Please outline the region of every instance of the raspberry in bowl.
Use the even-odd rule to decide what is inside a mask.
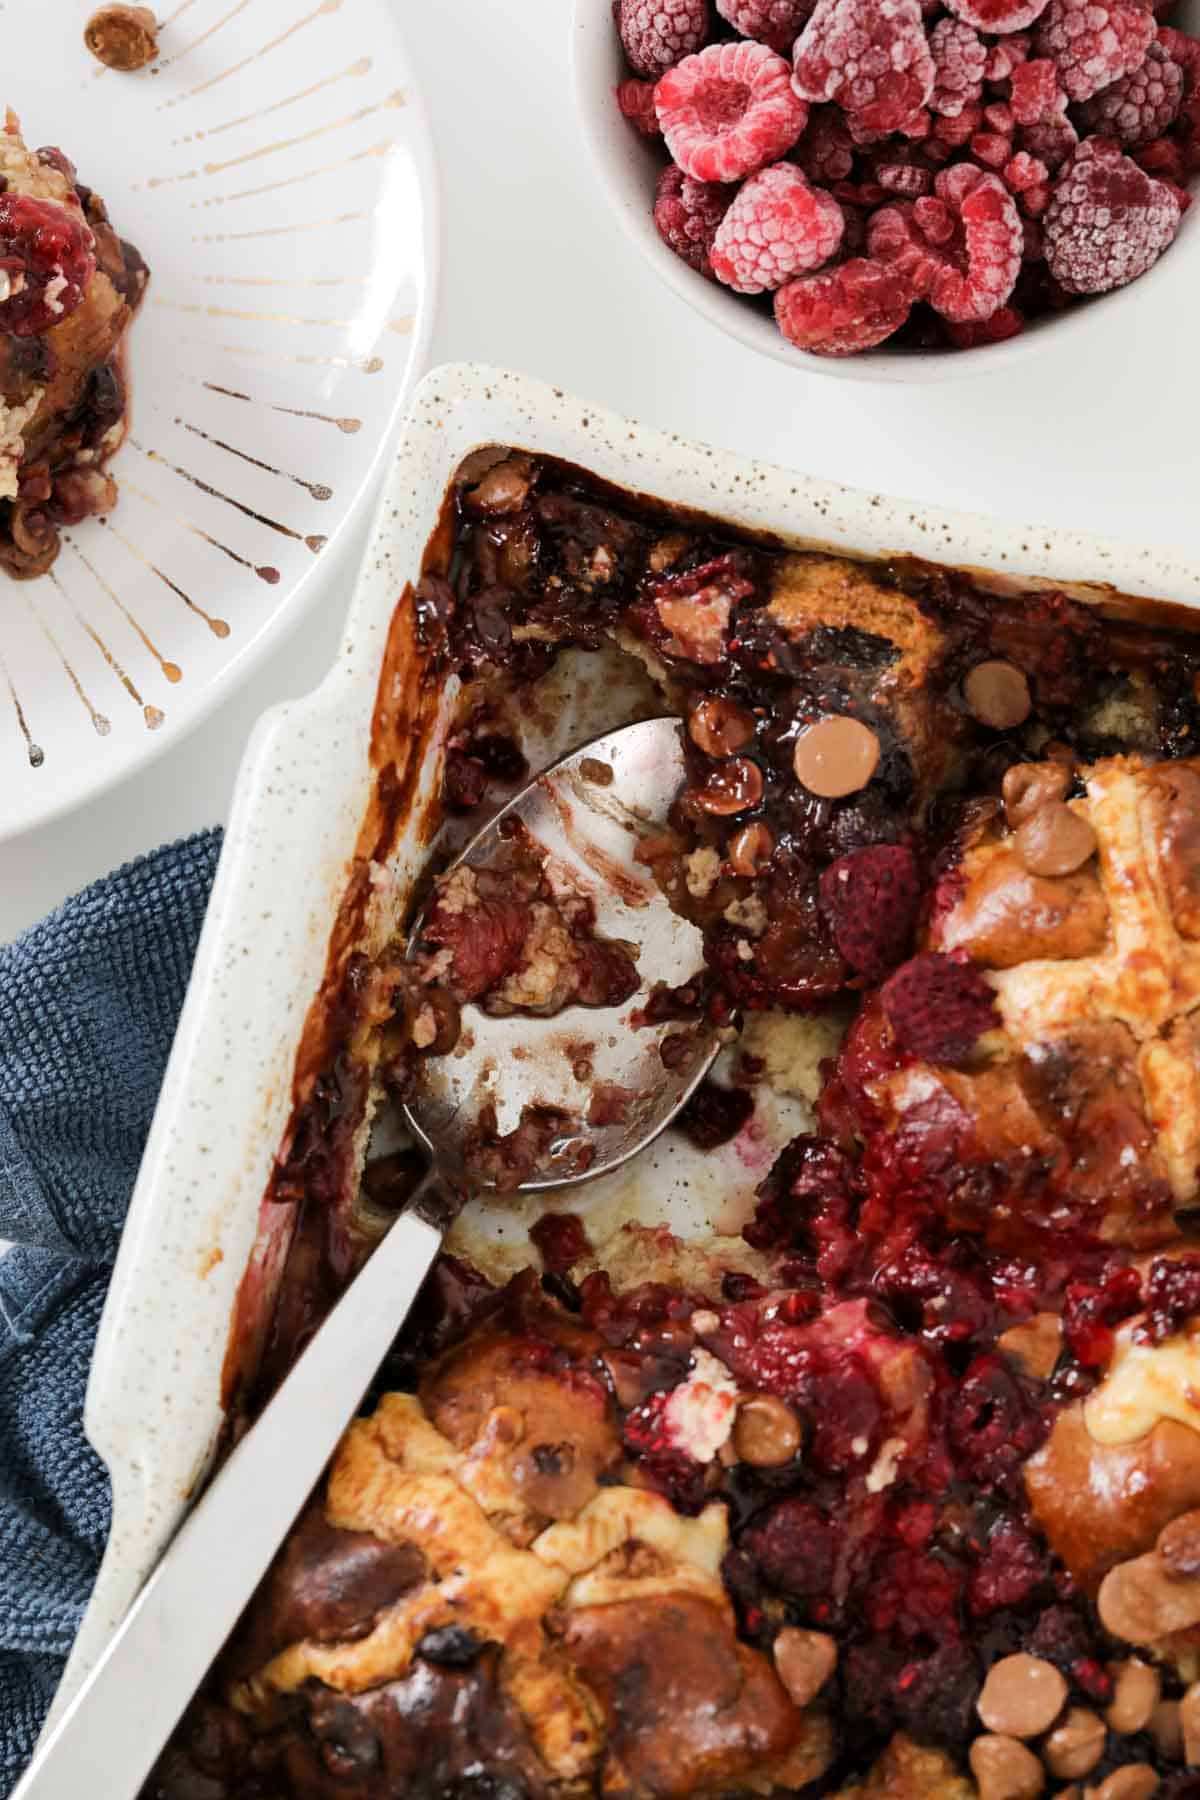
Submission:
[[[616,0],[575,0],[574,62],[577,101],[602,182],[621,219],[658,271],[694,307],[741,341],[796,366],[857,377],[916,380],[996,370],[1065,326],[1108,314],[1118,293],[1161,291],[1164,268],[1182,269],[1176,236],[1191,237],[1189,184],[1200,165],[1200,41],[1182,30],[1167,0],[1003,0]]]

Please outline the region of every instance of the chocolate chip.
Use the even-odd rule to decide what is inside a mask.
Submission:
[[[1053,1775],[1068,1780],[1088,1774],[1102,1758],[1107,1740],[1107,1731],[1104,1723],[1093,1711],[1073,1706],[1045,1740],[1041,1748],[1044,1761]]]
[[[836,1668],[838,1651],[835,1640],[827,1634],[816,1631],[786,1627],[777,1634],[773,1648],[776,1673],[796,1707],[805,1707],[814,1699]]]
[[[1161,1695],[1161,1680],[1157,1671],[1149,1665],[1135,1658],[1119,1664],[1109,1665],[1109,1672],[1114,1678],[1113,1698],[1105,1713],[1108,1726],[1121,1735],[1133,1735],[1147,1726]]]
[[[694,743],[706,754],[715,758],[724,758],[735,754],[752,741],[756,724],[752,715],[731,701],[719,698],[706,698],[695,707],[688,720],[688,733]]]
[[[749,758],[739,757],[724,763],[713,770],[702,787],[692,790],[687,797],[687,802],[701,811],[717,816],[731,816],[756,806],[762,798],[764,784],[761,771],[756,763]]]
[[[759,821],[744,827],[734,834],[727,847],[728,860],[734,873],[745,878],[755,878],[769,861],[775,847],[773,835],[768,827]]]
[[[1200,1511],[1191,1511],[1180,1515],[1166,1526],[1160,1534],[1157,1543],[1158,1552],[1172,1574],[1186,1576],[1200,1575]]]
[[[1095,1788],[1089,1790],[1090,1800],[1150,1800],[1160,1786],[1160,1778],[1149,1764],[1139,1763],[1125,1765],[1115,1770]]]
[[[988,1730],[1016,1738],[1035,1737],[1052,1726],[1067,1697],[1067,1683],[1054,1664],[1026,1653],[1018,1653],[1001,1659],[991,1667],[977,1701],[978,1714]]]
[[[1134,1645],[1150,1645],[1162,1637],[1200,1624],[1200,1579],[1173,1573],[1157,1550],[1119,1564],[1105,1575],[1096,1598],[1101,1623],[1112,1636]]]
[[[800,1447],[802,1436],[800,1425],[792,1410],[785,1402],[770,1394],[758,1394],[742,1402],[738,1409],[733,1434],[733,1444],[740,1461],[756,1467],[778,1467],[792,1460]]]
[[[1149,1730],[1161,1757],[1170,1760],[1181,1760],[1184,1752],[1184,1738],[1181,1719],[1181,1703],[1175,1700],[1159,1701],[1149,1722]]]
[[[1028,683],[1023,672],[1009,661],[994,659],[978,664],[968,674],[963,683],[963,695],[969,710],[978,722],[993,729],[1004,730],[1019,726],[1028,718],[1032,705]]]
[[[880,744],[875,733],[859,721],[844,715],[833,715],[820,720],[803,731],[794,749],[794,767],[797,778],[808,791],[823,798],[841,798],[863,789],[874,775],[880,759]]]
[[[1200,1682],[1195,1682],[1188,1687],[1179,1703],[1179,1725],[1185,1762],[1190,1767],[1200,1766]]]
[[[1073,778],[1071,769],[1058,762],[1018,763],[1006,770],[1001,788],[1007,822],[1013,830],[1048,801],[1065,799]]]
[[[1045,1774],[1041,1763],[1027,1747],[1012,1736],[989,1734],[976,1739],[969,1750],[969,1763],[977,1784],[980,1800],[1037,1800],[1045,1788]]]
[[[1015,835],[1015,846],[1022,862],[1030,874],[1046,877],[1066,876],[1080,868],[1096,851],[1096,836],[1089,822],[1071,807],[1060,801],[1050,801],[1040,807],[1020,825]]]

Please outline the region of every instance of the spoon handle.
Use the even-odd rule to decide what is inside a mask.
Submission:
[[[436,1257],[458,1199],[438,1177],[429,1175],[320,1328],[246,1437],[239,1443],[183,1524],[73,1702],[36,1753],[10,1800],[77,1800],[84,1794],[104,1795],[105,1800],[133,1800],[330,1457]]]

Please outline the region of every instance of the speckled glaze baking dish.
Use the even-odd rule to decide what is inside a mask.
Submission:
[[[843,488],[641,428],[527,378],[468,364],[436,370],[420,387],[385,488],[336,665],[316,693],[266,716],[246,755],[206,925],[113,1279],[89,1387],[86,1430],[113,1475],[114,1523],[103,1567],[57,1704],[76,1687],[194,1496],[226,1428],[231,1326],[241,1295],[241,1316],[265,1320],[288,1241],[275,1200],[263,1205],[302,1090],[326,1048],[333,979],[353,952],[377,950],[400,919],[428,851],[431,816],[454,698],[451,686],[424,679],[412,628],[411,595],[454,468],[475,447],[507,444],[566,459],[615,484],[801,547],[821,546],[867,558],[902,554],[973,570],[979,586],[1054,586],[1087,601],[1122,594],[1200,604],[1200,566],[1151,548],[953,514]],[[717,1202],[752,1190],[781,1142],[799,1128],[794,1101],[778,1103],[752,1167],[725,1146],[698,1171],[679,1145],[656,1148],[653,1183],[637,1167],[591,1192],[590,1215],[632,1216],[647,1191],[680,1236],[722,1231]],[[564,661],[557,707],[545,708],[538,748],[548,755],[628,717],[629,698]],[[526,1218],[519,1206],[474,1216],[465,1229],[490,1242],[493,1266],[521,1266]]]

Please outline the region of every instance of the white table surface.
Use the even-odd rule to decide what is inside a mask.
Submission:
[[[1139,330],[1139,308],[1118,305],[1084,347],[1055,332],[1053,347],[1007,374],[918,387],[841,382],[756,357],[708,326],[640,264],[593,185],[573,113],[567,69],[568,0],[397,0],[434,127],[443,187],[444,245],[432,362],[472,358],[526,370],[652,423],[825,476],[930,501],[1200,550],[1196,406],[1200,378],[1179,337]],[[223,818],[242,748],[254,720],[266,706],[314,686],[332,657],[366,527],[365,517],[341,557],[332,559],[321,592],[272,659],[196,730],[143,771],[80,812],[0,846],[0,941],[5,941],[88,880],[161,842]]]

